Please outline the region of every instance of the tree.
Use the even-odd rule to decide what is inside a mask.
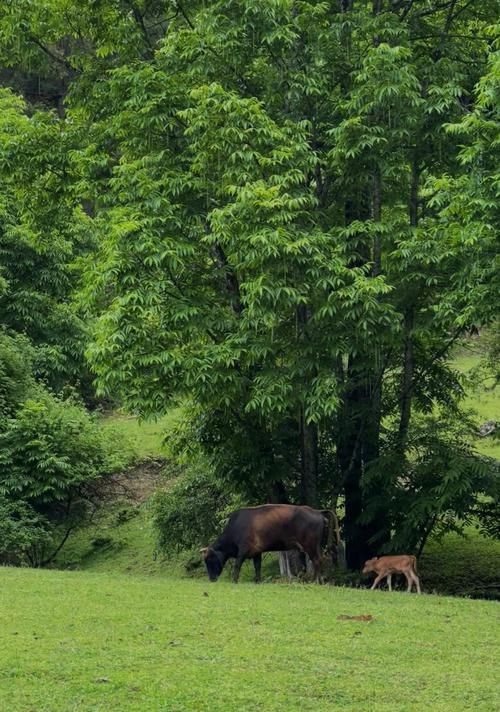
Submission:
[[[75,135],[64,127],[51,112],[37,112],[29,116],[26,105],[9,91],[0,89],[0,171],[3,187],[0,203],[0,274],[3,282],[0,297],[0,322],[10,330],[27,335],[34,347],[32,362],[36,375],[58,391],[67,383],[79,387],[87,397],[91,396],[90,380],[83,356],[85,327],[72,299],[81,275],[81,260],[93,244],[89,221],[75,198],[74,183],[70,178],[69,155],[74,145]]]
[[[463,230],[453,229],[459,196],[467,194],[467,159],[451,126],[460,124],[471,147],[482,131],[462,117],[491,110],[482,101],[492,44],[489,26],[495,22],[495,3],[472,4],[464,0],[421,4],[410,1],[310,2],[295,0],[180,2],[163,4],[148,2],[100,8],[92,24],[90,4],[65,4],[74,26],[63,28],[50,2],[42,24],[33,7],[27,9],[30,29],[21,42],[23,61],[35,50],[72,67],[61,121],[78,142],[70,157],[71,173],[87,206],[99,249],[88,265],[84,297],[94,329],[89,357],[102,391],[120,395],[129,408],[146,414],[164,412],[173,397],[189,397],[194,404],[193,425],[196,439],[218,467],[218,476],[268,497],[285,496],[309,504],[344,498],[348,564],[354,568],[401,530],[389,504],[392,491],[415,469],[414,439],[420,416],[438,407],[459,418],[460,381],[447,362],[453,344],[477,313],[478,289],[466,278],[469,268],[481,271],[481,290],[491,294],[493,276]],[[493,239],[496,209],[477,200],[473,219],[478,226],[486,209]],[[16,10],[5,19],[7,28],[20,18]]]

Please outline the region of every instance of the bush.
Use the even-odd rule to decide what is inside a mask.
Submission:
[[[62,400],[39,388],[30,399],[20,405],[14,417],[5,419],[0,434],[0,496],[12,508],[7,532],[14,532],[17,527],[24,532],[16,545],[14,533],[8,536],[9,545],[5,544],[4,557],[24,556],[33,566],[43,565],[51,561],[70,533],[84,522],[99,504],[102,494],[101,480],[104,476],[123,468],[131,458],[131,453],[116,437],[103,430],[79,403],[71,399]],[[36,538],[38,532],[41,538],[34,550],[31,546],[31,535]],[[48,535],[41,536],[42,528]]]
[[[21,405],[15,417],[8,420],[5,429],[0,435],[0,490],[3,494],[16,493],[21,497],[42,504],[66,499],[68,491],[90,480],[122,468],[130,458],[130,454],[108,437],[106,433],[81,405],[71,400],[62,400],[40,390],[37,398],[30,399]]]
[[[157,534],[157,549],[165,554],[206,544],[220,533],[230,512],[244,505],[238,496],[231,492],[225,484],[216,478],[204,464],[199,462],[179,477],[169,489],[157,491],[152,500],[153,521]]]
[[[34,511],[27,503],[20,501],[11,502],[0,496],[0,563],[14,565],[28,564],[33,565],[40,557],[40,553],[48,548],[52,541],[51,527],[45,518]]]

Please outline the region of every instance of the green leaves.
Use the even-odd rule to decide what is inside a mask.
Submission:
[[[440,405],[457,418],[460,389],[445,363],[454,339],[467,324],[492,320],[496,277],[493,255],[498,226],[498,60],[495,48],[493,2],[479,9],[463,0],[449,4],[355,2],[338,4],[285,0],[214,0],[180,5],[153,0],[133,5],[65,2],[63,10],[51,1],[13,5],[0,21],[0,55],[24,72],[39,60],[42,85],[55,80],[57,114],[44,110],[28,112],[10,92],[0,96],[0,171],[6,187],[2,198],[0,316],[13,328],[26,331],[37,346],[38,373],[63,381],[81,360],[82,340],[100,392],[143,414],[164,412],[173,398],[188,398],[204,416],[192,434],[224,474],[265,498],[278,473],[297,499],[307,470],[329,496],[342,491],[347,477],[358,486],[384,448],[396,471],[405,464],[414,419]],[[309,427],[316,452],[311,466],[301,434]],[[372,493],[358,495],[361,508],[370,509]],[[385,497],[392,474],[377,485]],[[78,284],[78,307],[71,305]],[[11,37],[22,37],[14,49]]]

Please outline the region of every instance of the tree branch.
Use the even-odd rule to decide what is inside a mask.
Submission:
[[[42,43],[39,39],[32,35],[29,36],[30,41],[37,45],[42,51],[54,61],[65,68],[71,75],[75,75],[76,71],[72,66],[65,58],[58,55],[51,50]]]
[[[194,25],[193,24],[187,14],[180,2],[177,0],[176,2],[176,6],[190,28],[190,29],[194,31],[195,29]]]

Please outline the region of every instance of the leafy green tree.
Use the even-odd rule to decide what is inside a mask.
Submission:
[[[19,335],[11,335],[0,329],[0,423],[6,418],[14,415],[20,403],[30,395],[35,385],[31,367],[33,352],[32,348],[28,340]]]
[[[19,26],[21,38],[9,62],[27,70],[32,57],[43,55],[47,68],[64,67],[67,84],[58,120],[64,129],[61,158],[68,161],[68,172],[60,182],[72,206],[84,201],[87,219],[74,207],[68,223],[75,229],[84,224],[97,239],[98,251],[88,260],[83,298],[93,334],[88,354],[102,391],[119,396],[130,409],[146,414],[163,412],[179,396],[193,401],[192,432],[222,479],[267,498],[286,496],[308,504],[344,502],[348,563],[353,568],[394,539],[409,547],[421,544],[427,530],[418,517],[418,543],[390,504],[393,493],[415,476],[421,483],[404,505],[416,510],[442,486],[447,492],[441,512],[456,505],[453,464],[429,478],[422,475],[418,442],[421,418],[440,408],[449,431],[426,432],[428,453],[451,447],[452,422],[460,422],[461,380],[448,363],[452,346],[469,325],[493,319],[493,310],[484,308],[497,286],[488,258],[498,227],[494,160],[487,155],[485,137],[496,137],[495,3],[390,1],[218,0],[199,2],[67,3],[60,14],[55,0],[11,6],[0,20],[0,48],[6,58],[13,49],[10,30]],[[479,484],[465,488],[474,502]]]
[[[91,395],[90,380],[83,356],[85,327],[72,302],[72,297],[80,278],[82,256],[87,253],[92,243],[89,221],[74,196],[74,183],[70,177],[69,156],[75,138],[50,112],[37,112],[29,117],[23,102],[7,90],[0,90],[0,174],[4,185],[0,201],[0,273],[2,281],[0,296],[0,322],[9,329],[27,335],[34,346],[33,365],[36,375],[58,391],[67,383],[78,385],[87,396]]]

